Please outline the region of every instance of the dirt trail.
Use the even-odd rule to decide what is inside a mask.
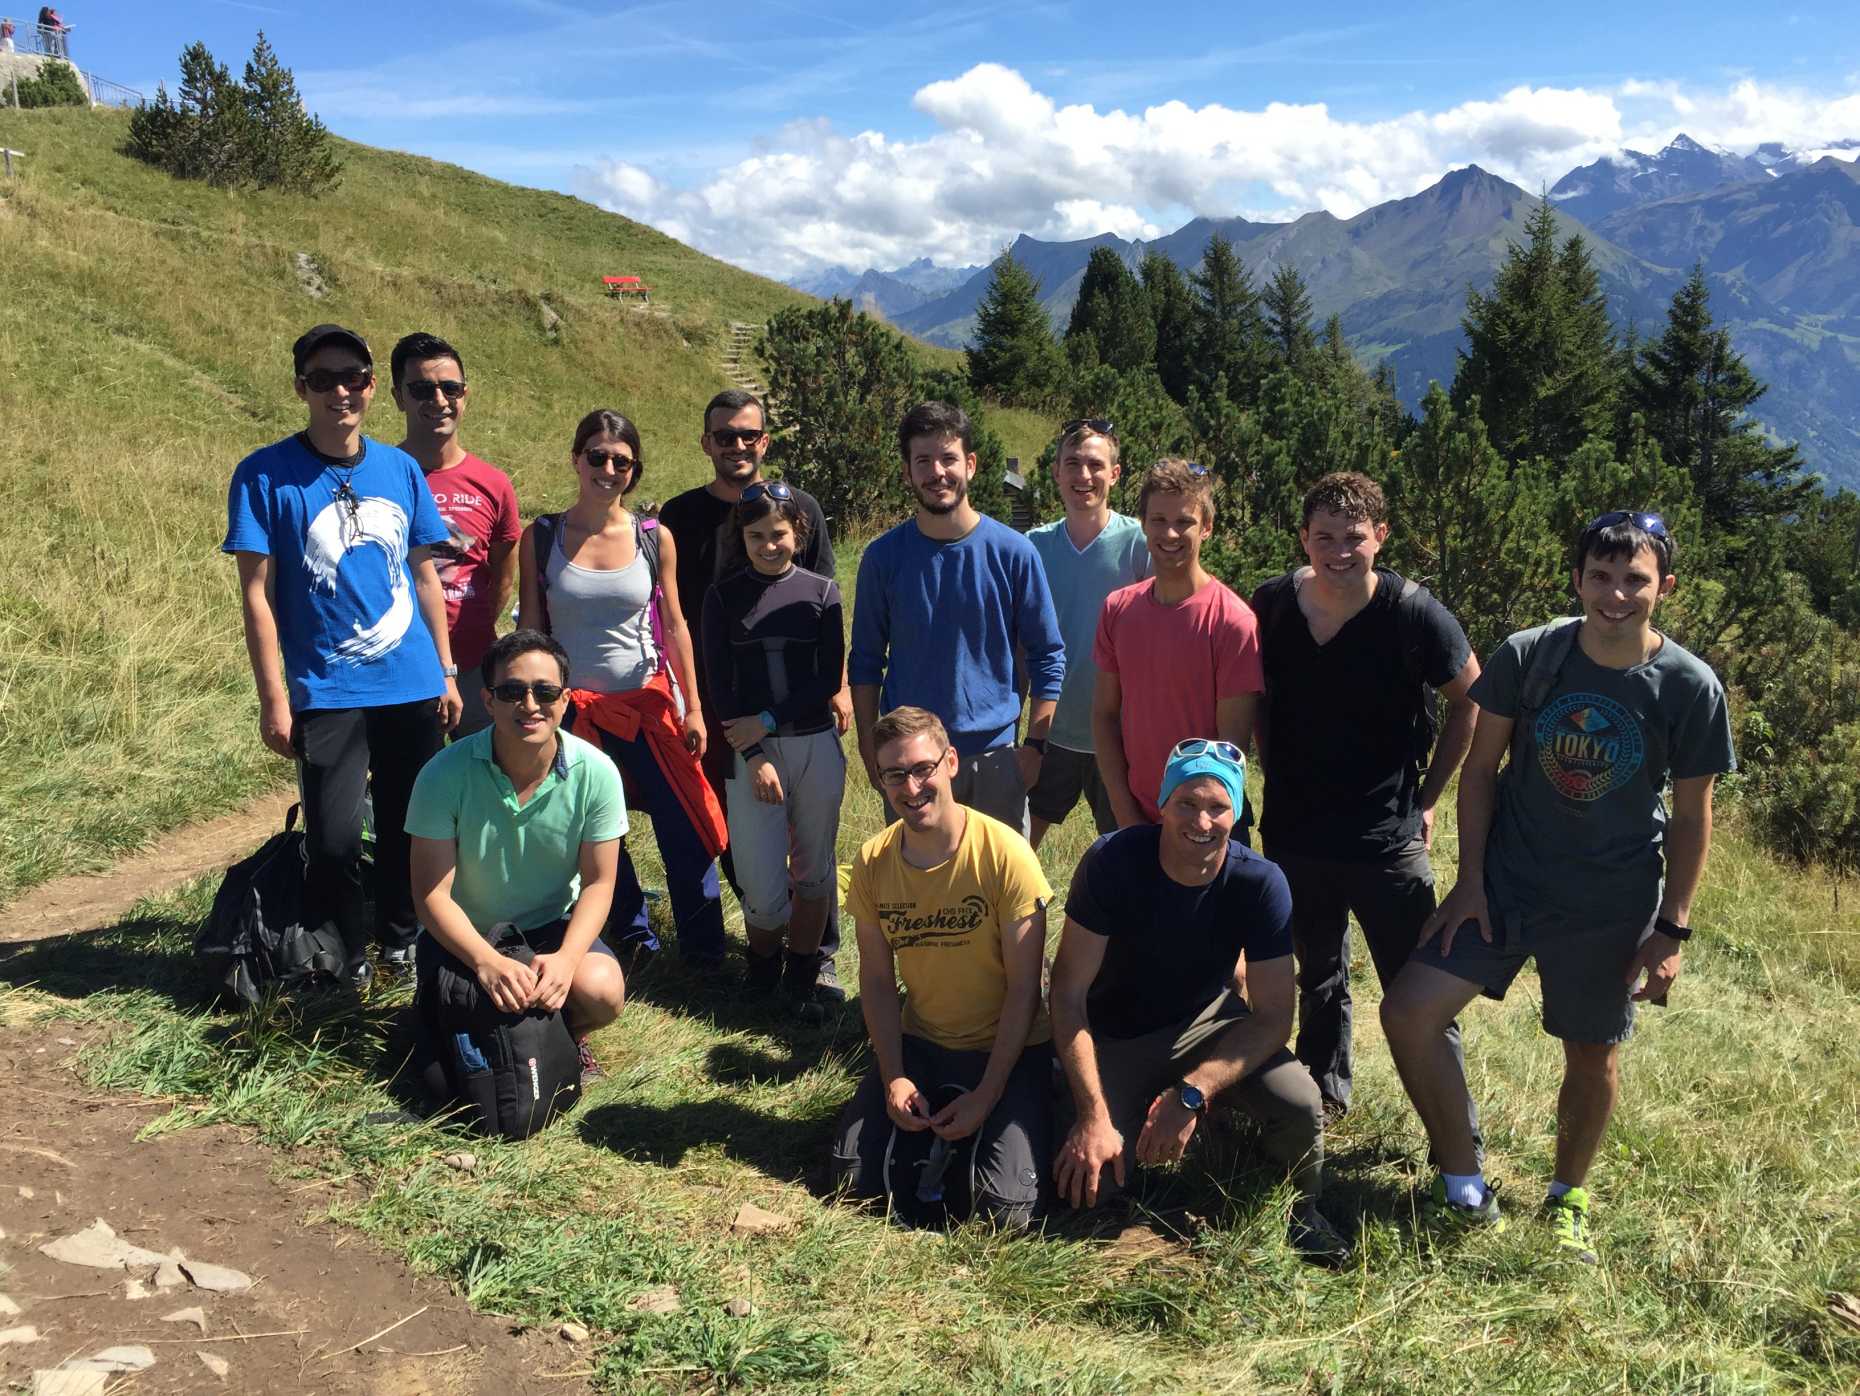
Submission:
[[[39,940],[106,927],[121,919],[144,897],[165,892],[201,874],[221,870],[253,850],[281,826],[295,793],[288,790],[268,795],[238,811],[171,832],[144,851],[118,863],[105,872],[61,878],[24,892],[12,905],[0,911],[0,944]]]

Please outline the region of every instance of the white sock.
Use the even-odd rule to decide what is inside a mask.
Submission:
[[[1549,1185],[1548,1198],[1553,1201],[1572,1190],[1572,1185],[1567,1184],[1560,1181],[1554,1181]]]
[[[1486,1185],[1481,1172],[1470,1175],[1456,1175],[1442,1172],[1448,1202],[1459,1206],[1476,1207],[1482,1205],[1486,1195]]]

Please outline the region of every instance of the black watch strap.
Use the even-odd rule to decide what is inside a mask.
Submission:
[[[1028,736],[1022,740],[1022,745],[1033,750],[1043,756],[1047,750],[1047,739]]]
[[[1690,926],[1682,926],[1663,916],[1658,916],[1655,921],[1654,930],[1672,939],[1683,942],[1689,940],[1694,932]]]
[[[1193,1114],[1200,1115],[1206,1110],[1207,1102],[1205,1094],[1184,1079],[1176,1084],[1176,1090],[1179,1103]]]

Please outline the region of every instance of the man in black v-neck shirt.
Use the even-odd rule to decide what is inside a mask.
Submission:
[[[1283,870],[1291,887],[1299,985],[1297,1057],[1309,1068],[1333,1114],[1348,1109],[1352,1080],[1348,921],[1352,911],[1361,925],[1379,981],[1386,987],[1409,957],[1436,899],[1429,855],[1435,805],[1469,747],[1477,709],[1467,692],[1480,672],[1459,622],[1427,591],[1374,564],[1388,533],[1386,501],[1378,485],[1362,474],[1339,471],[1317,481],[1305,498],[1299,538],[1310,564],[1262,585],[1251,600],[1259,621],[1266,691],[1257,732],[1266,778],[1262,830],[1265,853]],[[1434,689],[1447,700],[1447,717],[1429,754]],[[1458,1027],[1450,1036],[1458,1055]]]

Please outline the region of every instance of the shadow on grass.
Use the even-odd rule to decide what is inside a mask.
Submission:
[[[99,993],[151,992],[170,1001],[177,1008],[194,1012],[213,1006],[213,989],[191,953],[198,923],[161,917],[127,920],[103,931],[84,931],[38,940],[0,945],[0,983],[19,988],[31,987],[68,999],[83,999]]]
[[[726,1097],[661,1106],[625,1100],[604,1102],[583,1111],[574,1122],[582,1141],[628,1159],[676,1169],[692,1151],[713,1147],[773,1178],[798,1184],[819,1195],[829,1195],[828,1154],[832,1120],[781,1117],[758,1112]]]

